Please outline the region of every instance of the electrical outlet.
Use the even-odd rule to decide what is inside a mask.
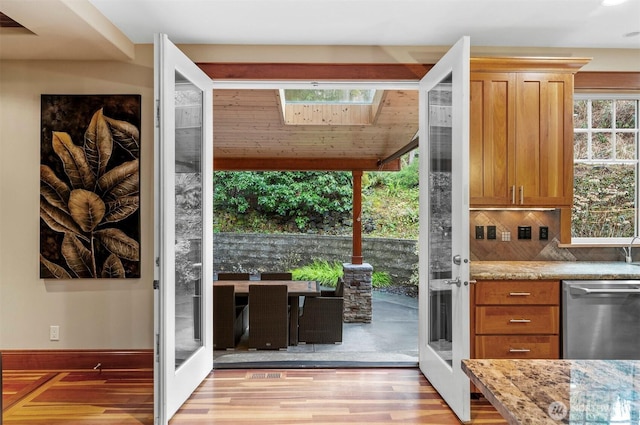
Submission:
[[[60,336],[59,331],[59,326],[57,325],[51,325],[50,328],[50,340],[53,341],[58,341]]]
[[[475,226],[475,239],[484,239],[484,227],[482,226]]]
[[[487,226],[487,239],[490,240],[495,240],[496,238],[496,226],[490,225],[491,226]]]
[[[539,229],[539,240],[548,240],[548,227],[546,226],[541,226]]]
[[[531,239],[531,226],[518,226],[518,239],[529,240]]]

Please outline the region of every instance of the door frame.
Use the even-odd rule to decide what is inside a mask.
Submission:
[[[417,79],[397,80],[388,80],[384,79],[385,72],[383,71],[377,75],[381,78],[368,80],[366,76],[361,78],[356,77],[345,80],[337,81],[338,77],[331,79],[309,80],[301,81],[283,78],[282,80],[260,80],[258,76],[253,79],[243,79],[221,78],[210,77],[212,82],[213,89],[271,89],[294,88],[298,89],[315,88],[321,87],[325,89],[350,87],[361,88],[396,89],[419,90],[420,84],[418,71],[413,71],[413,76]],[[390,64],[391,68],[399,69],[405,67],[419,68],[425,70],[429,69],[429,65],[401,64]],[[380,64],[362,64],[357,67],[365,67]],[[239,63],[238,66],[246,69],[247,63]],[[200,68],[204,68],[207,64],[196,63]],[[289,64],[283,64],[282,67],[286,68]],[[153,296],[157,296],[157,291],[155,291]],[[314,66],[314,64],[308,64],[307,65]],[[227,66],[234,64],[225,64]]]

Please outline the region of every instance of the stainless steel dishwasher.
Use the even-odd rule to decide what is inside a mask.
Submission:
[[[640,359],[640,280],[617,280],[593,281],[565,280],[563,284],[562,300],[563,338],[563,357],[567,359]]]

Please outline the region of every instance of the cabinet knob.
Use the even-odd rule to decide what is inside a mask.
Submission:
[[[529,296],[532,295],[528,292],[511,292],[510,291],[509,296]]]

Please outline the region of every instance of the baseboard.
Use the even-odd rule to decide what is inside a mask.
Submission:
[[[107,369],[153,369],[153,349],[145,350],[1,350],[3,370],[82,370],[98,368]]]

